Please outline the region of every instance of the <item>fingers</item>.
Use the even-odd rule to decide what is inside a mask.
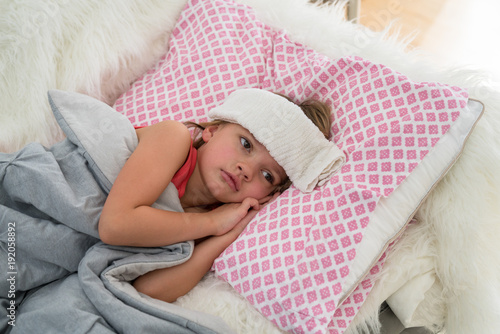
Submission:
[[[270,195],[263,198],[258,202],[262,205],[266,205],[270,203],[276,199],[277,198],[278,198],[281,193],[277,192],[272,195],[272,196]]]
[[[246,215],[227,233],[235,234],[239,235],[245,228],[248,224],[257,214],[260,209],[265,205],[275,200],[281,193],[276,193],[271,196],[268,196],[260,200],[256,200],[255,198],[246,198],[241,204],[240,208],[244,208]]]
[[[243,206],[248,210],[252,209],[257,211],[260,209],[260,205],[259,201],[254,198],[248,197],[242,203]]]
[[[257,215],[258,211],[259,210],[251,210],[244,219],[247,220],[247,224],[251,220]]]
[[[275,192],[277,193],[274,193],[270,201],[268,202],[271,202],[278,198],[281,194],[280,192]]]
[[[243,232],[243,231],[252,219],[257,215],[258,211],[256,210],[250,210],[246,216],[238,222],[230,232],[235,233],[238,235]]]
[[[272,199],[272,196],[268,195],[270,196],[267,196],[259,200],[260,205],[261,204],[265,204]]]

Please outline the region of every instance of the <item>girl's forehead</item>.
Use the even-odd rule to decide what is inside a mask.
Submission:
[[[241,133],[246,135],[251,136],[251,138],[255,139],[254,137],[249,130],[239,124],[227,122],[228,123],[223,123],[219,126],[222,128],[224,128],[228,131],[236,132]]]
[[[249,130],[239,124],[233,123],[225,123],[224,126],[229,127],[231,130],[243,135],[249,139],[253,141],[254,145],[264,149],[264,150],[268,151],[264,145],[257,140]]]

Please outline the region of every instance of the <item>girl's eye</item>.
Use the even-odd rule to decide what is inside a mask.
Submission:
[[[274,183],[274,179],[271,173],[270,173],[266,171],[262,171],[263,175],[268,182],[272,184]]]
[[[241,137],[240,141],[243,147],[248,151],[251,149],[251,145],[249,141],[246,138],[242,137]]]

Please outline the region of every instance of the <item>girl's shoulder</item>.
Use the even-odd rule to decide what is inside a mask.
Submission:
[[[172,140],[191,141],[191,135],[189,129],[182,123],[177,121],[171,120],[165,120],[146,127],[140,128],[136,130],[137,135],[139,140],[146,138],[153,137],[168,139]]]
[[[139,143],[139,147],[145,148],[146,147],[150,150],[158,152],[165,152],[170,154],[175,153],[179,154],[183,162],[189,152],[192,140],[190,130],[182,123],[171,120],[167,120],[136,130]]]

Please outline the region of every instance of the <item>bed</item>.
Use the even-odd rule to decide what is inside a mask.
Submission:
[[[20,259],[6,254],[27,244],[19,222],[1,210],[3,261],[20,267],[2,273],[2,310],[3,328],[13,332],[36,330],[74,332],[282,333],[380,333],[379,309],[386,302],[405,327],[423,326],[434,332],[461,333],[494,333],[500,324],[498,225],[500,214],[499,144],[500,96],[496,84],[484,73],[466,67],[438,68],[416,51],[405,51],[406,45],[384,32],[376,33],[345,19],[342,6],[321,6],[298,0],[255,1],[59,1],[45,0],[2,3],[0,26],[2,32],[1,69],[0,152],[16,152],[32,141],[49,146],[62,141],[53,155],[70,150],[84,152],[65,166],[72,180],[87,172],[97,181],[90,191],[109,188],[117,169],[109,161],[124,161],[127,155],[108,160],[114,146],[133,151],[133,125],[149,125],[162,119],[205,121],[207,111],[237,87],[256,87],[283,92],[297,99],[312,95],[325,99],[334,107],[332,138],[348,157],[348,162],[329,184],[305,195],[292,187],[258,215],[239,239],[215,261],[212,270],[192,291],[173,304],[161,303],[134,292],[130,282],[138,273],[186,260],[193,245],[189,242],[162,249],[113,248],[98,242],[94,229],[73,228],[84,234],[59,245],[72,254],[71,264],[32,288],[22,287]],[[32,237],[32,248],[49,256],[44,262],[30,262],[27,272],[36,267],[45,275],[53,247],[44,247],[48,240],[57,246],[59,225],[45,234],[48,239]],[[78,161],[97,165],[81,172]],[[70,221],[78,222],[74,210]],[[32,201],[44,201],[42,194]]]

